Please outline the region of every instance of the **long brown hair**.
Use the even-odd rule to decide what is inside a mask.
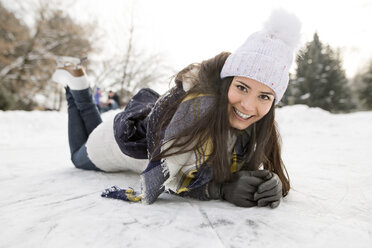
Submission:
[[[233,78],[234,77],[220,78],[220,72],[226,60],[230,53],[224,52],[211,59],[204,61],[200,64],[192,64],[181,71],[175,76],[176,85],[180,86],[185,79],[189,72],[195,68],[199,69],[198,75],[194,76],[188,76],[187,80],[191,81],[194,85],[189,91],[184,93],[177,102],[168,107],[160,122],[157,137],[160,137],[161,130],[165,128],[174,114],[182,100],[189,95],[202,94],[214,96],[215,102],[204,116],[188,127],[182,130],[178,133],[170,140],[165,142],[172,142],[170,146],[160,152],[154,159],[158,159],[201,149],[210,139],[212,142],[212,152],[208,156],[208,164],[210,164],[213,172],[213,179],[218,182],[225,182],[230,180],[232,175],[231,170],[231,154],[228,154],[227,142],[229,131],[238,132],[230,127],[227,111],[228,101],[228,91]],[[244,163],[243,168],[250,170],[257,170],[262,164],[264,168],[274,172],[278,175],[283,185],[283,195],[287,194],[290,188],[289,178],[281,157],[281,145],[280,136],[276,127],[275,120],[275,107],[274,103],[269,112],[257,123],[253,124],[251,137],[246,150],[248,151],[243,158]],[[157,147],[164,145],[158,138]]]

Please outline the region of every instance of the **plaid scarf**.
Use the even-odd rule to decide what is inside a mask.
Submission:
[[[209,140],[202,148],[176,157],[171,157],[158,161],[150,161],[145,171],[140,174],[142,190],[141,193],[137,192],[130,188],[124,189],[114,186],[104,191],[101,196],[104,197],[119,199],[127,201],[136,202],[142,201],[144,203],[150,204],[154,202],[160,194],[166,190],[178,194],[191,191],[205,185],[212,180],[213,176],[211,167],[208,163],[208,156],[212,150],[212,144]],[[200,95],[196,96],[190,96],[184,99],[165,131],[164,140],[171,140],[173,136],[179,132],[180,128],[191,124],[206,113],[214,102],[214,98],[210,96]],[[249,133],[245,131],[241,131],[237,137],[231,136],[229,140],[229,149],[232,153],[231,158],[231,172],[239,171],[242,167],[244,154],[246,153],[245,149],[249,139]]]

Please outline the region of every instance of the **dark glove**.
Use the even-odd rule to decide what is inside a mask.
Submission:
[[[271,177],[270,172],[266,170],[259,170],[255,171],[240,171],[234,174],[231,182],[220,184],[213,181],[209,183],[208,188],[208,192],[211,199],[223,199],[232,203],[238,206],[245,207],[252,207],[257,205],[257,201],[254,199],[254,195],[257,190],[258,186],[264,183],[265,178]]]
[[[275,208],[280,204],[280,200],[282,196],[282,183],[278,175],[273,172],[268,172],[272,175],[270,176],[269,176],[265,182],[258,186],[257,191],[254,195],[254,201],[257,201],[257,206],[261,207],[269,205],[271,208]]]

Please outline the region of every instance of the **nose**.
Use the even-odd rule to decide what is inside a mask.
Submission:
[[[241,105],[243,109],[247,113],[251,114],[257,107],[258,102],[257,101],[255,98],[250,95],[248,95],[241,99]]]

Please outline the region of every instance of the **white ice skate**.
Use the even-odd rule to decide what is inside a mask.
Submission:
[[[57,68],[52,77],[52,80],[63,85],[64,87],[69,86],[73,90],[80,90],[88,88],[90,84],[87,78],[82,64],[87,58],[85,57],[81,59],[72,57],[63,56],[56,59],[57,63]]]

